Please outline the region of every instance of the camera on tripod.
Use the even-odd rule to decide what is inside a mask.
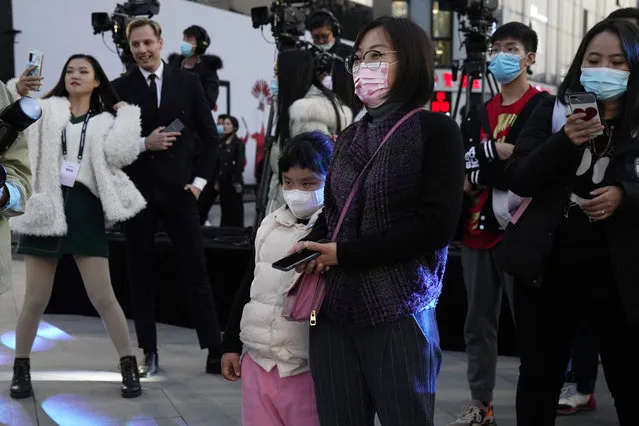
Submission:
[[[464,36],[463,44],[467,53],[466,62],[472,62],[474,61],[485,62],[485,55],[489,48],[490,36],[493,26],[497,21],[493,14],[498,8],[499,4],[498,0],[447,0],[439,2],[440,10],[450,10],[458,13],[460,17],[465,17],[465,20],[460,19],[460,31]]]
[[[123,4],[117,4],[114,11],[111,15],[105,12],[96,12],[92,13],[91,18],[94,35],[101,34],[111,31],[114,43],[118,54],[124,64],[128,66],[134,63],[130,50],[126,34],[126,30],[128,23],[137,17],[144,16],[150,18],[159,13],[160,8],[160,4],[159,0],[129,0]]]
[[[499,5],[498,0],[445,0],[438,3],[441,10],[458,12],[460,24],[459,30],[463,35],[462,46],[465,47],[466,57],[460,65],[459,61],[453,62],[452,69],[453,80],[457,81],[459,68],[462,72],[462,84],[459,85],[452,115],[456,118],[459,109],[464,81],[466,90],[465,99],[466,103],[464,112],[464,116],[468,114],[473,101],[472,94],[473,85],[477,80],[482,80],[482,102],[485,100],[487,86],[490,90],[491,96],[495,94],[498,82],[490,79],[491,75],[487,68],[487,53],[490,46],[490,36],[497,20],[492,13],[497,10]]]
[[[313,4],[313,0],[302,1],[282,0],[274,0],[271,6],[255,7],[251,9],[252,24],[254,29],[270,24],[272,33],[279,51],[285,48],[295,48],[299,46],[300,38],[304,36],[306,29],[305,21]]]

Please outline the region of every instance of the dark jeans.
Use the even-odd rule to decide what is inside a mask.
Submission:
[[[636,354],[629,349],[628,343],[636,339],[638,330],[629,325],[615,282],[610,260],[607,255],[585,261],[569,263],[555,251],[551,256],[544,281],[539,289],[517,282],[515,286],[515,310],[517,333],[521,363],[516,402],[517,426],[551,426],[555,424],[557,405],[574,338],[580,323],[573,318],[582,318],[599,341],[602,364],[608,386],[614,399],[620,426],[636,425],[635,405],[639,394],[639,369],[634,368]]]
[[[578,392],[586,395],[594,393],[598,370],[599,359],[598,342],[595,334],[586,323],[582,323],[577,330],[575,338],[573,342],[570,365],[567,374],[566,381],[576,383]]]
[[[383,426],[433,426],[436,380],[441,367],[442,359],[435,313],[435,309],[430,309],[401,320],[367,327],[359,327],[333,322],[325,316],[319,316],[316,326],[310,328],[310,365],[315,387],[319,418],[321,426],[373,426],[376,411]]]

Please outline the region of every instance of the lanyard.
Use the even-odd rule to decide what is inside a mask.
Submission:
[[[87,128],[90,117],[91,112],[90,110],[87,114],[82,127],[80,139],[80,144],[78,154],[78,160],[82,159],[84,148]],[[62,148],[64,157],[66,158],[67,150],[66,127],[62,132]]]

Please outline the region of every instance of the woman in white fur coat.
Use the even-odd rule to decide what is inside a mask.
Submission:
[[[273,144],[270,155],[270,163],[273,173],[270,184],[266,215],[271,214],[285,204],[281,187],[278,178],[278,160],[280,152],[290,139],[304,132],[320,131],[330,136],[338,134],[352,123],[353,116],[351,110],[340,102],[335,94],[326,88],[322,83],[316,71],[312,54],[305,50],[293,49],[280,52],[274,70],[276,76],[271,86],[276,89],[277,111],[276,143]]]
[[[75,54],[66,62],[57,85],[41,101],[43,117],[26,131],[33,178],[33,193],[26,203],[25,214],[10,221],[10,227],[21,235],[17,252],[25,255],[26,275],[26,293],[16,330],[16,356],[10,393],[13,398],[28,398],[32,393],[30,374],[30,355],[40,319],[50,298],[58,260],[64,254],[73,255],[82,277],[89,298],[102,319],[119,355],[122,378],[121,393],[124,398],[138,397],[141,393],[137,363],[132,351],[126,319],[113,291],[110,279],[105,223],[124,221],[134,216],[145,207],[146,202],[138,190],[121,169],[134,161],[139,154],[140,108],[120,102],[102,68],[92,56]],[[19,81],[13,80],[8,85],[15,97],[27,94],[28,89],[39,83],[39,78],[27,77],[25,73]]]

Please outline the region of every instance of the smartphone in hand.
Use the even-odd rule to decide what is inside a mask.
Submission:
[[[598,108],[596,96],[592,93],[576,93],[568,96],[568,100],[570,108],[571,114],[584,113],[586,114],[585,121],[588,121],[594,118],[601,124],[601,120]],[[604,133],[602,131],[591,136],[598,136]]]
[[[43,61],[43,53],[36,49],[29,50],[27,68],[36,67],[27,74],[30,76],[34,76],[41,77],[42,73]]]
[[[167,127],[160,132],[160,133],[181,132],[184,128],[185,127],[183,123],[182,123],[180,119],[175,119],[174,121],[170,123]]]
[[[279,260],[271,265],[276,269],[286,272],[291,270],[301,264],[307,263],[319,257],[322,253],[306,249],[301,250],[301,251],[294,253]],[[325,240],[321,240],[317,243],[327,243],[331,241]]]

